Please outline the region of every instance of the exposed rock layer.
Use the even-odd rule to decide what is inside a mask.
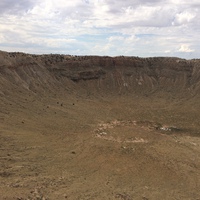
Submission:
[[[63,89],[76,87],[97,93],[118,94],[137,93],[146,95],[158,92],[166,92],[171,95],[197,95],[200,90],[200,60],[188,60],[176,58],[157,57],[153,58],[125,57],[124,56],[114,57],[84,56],[56,55],[52,54],[48,55],[35,55],[20,53],[14,53],[0,52],[0,75],[1,89],[3,94],[3,85],[7,85],[11,87],[16,86],[35,92],[50,90],[54,90],[58,87]]]

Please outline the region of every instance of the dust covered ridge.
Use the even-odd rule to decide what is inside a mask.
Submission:
[[[188,60],[176,58],[157,57],[153,58],[126,57],[122,56],[116,57],[82,56],[61,55],[57,54],[41,55],[35,55],[20,53],[9,53],[0,51],[0,79],[1,85],[9,85],[13,84],[24,89],[36,92],[43,92],[47,90],[55,90],[56,87],[67,88],[79,87],[79,89],[86,90],[90,90],[94,93],[119,94],[131,94],[135,93],[145,95],[162,92],[171,95],[189,95],[194,96],[200,93],[200,60]],[[1,87],[1,95],[2,95],[4,87]]]

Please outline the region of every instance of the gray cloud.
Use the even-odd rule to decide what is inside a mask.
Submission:
[[[26,12],[30,9],[34,7],[33,6],[37,3],[37,0],[36,1],[32,0],[16,0],[18,1],[14,0],[1,0],[0,3],[0,13],[1,13],[0,15],[5,14],[11,14],[13,15],[22,13]]]

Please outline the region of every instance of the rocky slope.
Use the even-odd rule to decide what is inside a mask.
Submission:
[[[57,86],[63,89],[77,87],[81,89],[91,90],[95,93],[130,94],[136,93],[146,95],[158,92],[165,92],[171,95],[197,95],[200,91],[200,60],[187,60],[176,58],[167,58],[163,57],[149,58],[127,57],[122,56],[118,57],[81,56],[59,55],[33,55],[21,53],[14,53],[0,52],[0,71],[1,93],[3,93],[5,85],[12,87],[13,86],[17,86],[35,92],[50,90],[56,90]]]

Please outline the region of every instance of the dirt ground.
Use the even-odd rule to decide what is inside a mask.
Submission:
[[[100,200],[104,199],[135,200],[200,200],[200,141],[199,108],[191,101],[173,101],[156,98],[154,99],[133,97],[103,98],[83,98],[71,95],[62,96],[48,97],[25,96],[8,101],[2,98],[1,104],[0,125],[0,199],[5,200],[66,200]]]

